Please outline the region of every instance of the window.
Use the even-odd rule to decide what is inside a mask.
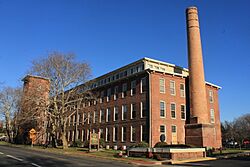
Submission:
[[[147,141],[147,134],[146,125],[141,125],[141,141]]]
[[[110,108],[107,108],[106,113],[106,122],[109,122],[110,121],[111,113]]]
[[[83,113],[83,125],[85,123],[87,118],[86,113]]]
[[[88,112],[87,117],[87,122],[89,125],[90,121],[90,112]]]
[[[120,141],[125,142],[126,141],[126,137],[127,131],[126,127],[122,127],[122,140]]]
[[[104,122],[104,110],[100,110],[100,121],[101,123]]]
[[[101,91],[100,98],[100,103],[103,103],[104,99],[104,91]]]
[[[185,97],[185,86],[182,82],[180,85],[180,95],[181,97]]]
[[[165,93],[165,79],[162,78],[161,77],[159,81],[160,85],[160,93]]]
[[[160,117],[165,117],[165,101],[160,101]]]
[[[105,139],[106,143],[108,141],[110,141],[110,135],[109,128],[106,128],[106,134]]]
[[[114,108],[114,121],[117,121],[118,119],[118,107],[116,105]]]
[[[97,121],[97,115],[95,110],[93,113],[93,123],[96,123]]]
[[[141,79],[140,86],[140,93],[142,93],[146,92],[147,89],[146,84],[146,77],[145,77]]]
[[[211,90],[209,90],[209,102],[212,103],[213,103],[214,99],[213,101],[213,91]]]
[[[122,105],[122,120],[126,120],[127,118],[127,106],[126,105]]]
[[[107,91],[107,101],[108,103],[111,98],[111,89],[110,87]]]
[[[160,133],[166,134],[165,133],[165,125],[161,125],[160,128]]]
[[[171,118],[176,118],[176,107],[175,103],[171,103]]]
[[[170,93],[171,95],[175,95],[175,81],[170,81]]]
[[[146,112],[147,108],[146,107],[146,103],[144,102],[139,103],[141,104],[141,118],[144,118],[146,116]]]
[[[118,140],[118,128],[117,127],[113,127],[113,140],[114,142]]]
[[[132,97],[135,93],[136,95],[136,80],[135,80],[131,82],[131,95]]]
[[[185,105],[181,105],[181,119],[184,119],[185,121],[186,117],[186,109]]]
[[[136,139],[136,131],[135,127],[131,126],[131,142],[134,142]]]
[[[172,125],[171,128],[172,133],[176,133],[177,131],[176,125]]]
[[[127,83],[124,83],[122,86],[122,98],[126,97],[127,93]]]
[[[118,95],[119,87],[117,86],[115,86],[114,91],[114,99],[115,101],[118,97]]]
[[[137,118],[136,117],[136,104],[131,104],[131,119]]]
[[[215,123],[215,120],[214,109],[210,109],[210,119],[211,123]]]
[[[100,134],[100,138],[104,139],[103,129],[99,129]]]

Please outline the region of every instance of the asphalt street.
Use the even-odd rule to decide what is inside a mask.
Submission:
[[[4,146],[0,145],[0,167],[13,167],[17,166],[28,167],[84,167],[91,167],[95,166],[96,167],[100,166],[117,167],[117,166],[121,167],[134,166],[129,164],[110,160],[99,159],[95,158],[80,156],[82,157],[76,157],[70,156],[51,153],[40,152],[38,151],[21,148],[12,147],[8,146]]]
[[[172,166],[179,167],[187,167],[191,166],[198,167],[198,166],[203,167],[250,167],[250,157],[236,157],[234,158],[222,159],[218,160],[204,161],[193,163],[187,163],[179,165],[174,165]]]

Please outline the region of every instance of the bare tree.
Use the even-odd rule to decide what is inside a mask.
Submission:
[[[21,92],[19,88],[4,87],[0,93],[0,111],[3,116],[5,120],[6,133],[7,133],[8,138],[9,142],[13,142],[13,121],[15,120],[13,120],[15,113],[17,113],[19,108],[19,104],[21,96],[20,92]]]
[[[90,68],[88,64],[84,62],[77,62],[74,54],[65,54],[57,52],[54,52],[50,54],[49,53],[48,57],[33,61],[31,71],[30,69],[31,74],[49,78],[50,82],[49,101],[49,106],[47,110],[49,121],[51,126],[50,131],[53,138],[55,137],[55,132],[59,130],[59,133],[63,143],[63,149],[68,147],[66,136],[66,127],[68,119],[76,110],[77,106],[79,107],[80,104],[91,97],[91,93],[87,90],[86,85],[80,85],[83,83],[89,78],[91,72]]]
[[[222,123],[222,139],[224,144],[231,143],[235,146],[235,142],[239,143],[241,145],[243,144],[243,140],[246,139],[250,140],[250,114],[246,114],[242,116],[237,118],[233,121],[229,122],[230,121],[226,121]]]

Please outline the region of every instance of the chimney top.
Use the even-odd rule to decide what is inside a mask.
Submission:
[[[189,7],[186,9],[186,13],[190,13],[195,12],[197,13],[198,9],[196,8],[198,7],[193,6]]]

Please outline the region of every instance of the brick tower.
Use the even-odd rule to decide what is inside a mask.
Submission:
[[[46,140],[46,128],[45,128],[47,120],[46,117],[46,108],[48,104],[49,93],[49,89],[50,83],[49,79],[37,76],[35,76],[27,75],[22,81],[24,82],[23,89],[23,93],[21,110],[22,114],[21,127],[21,134],[23,141],[20,141],[26,143],[28,138],[28,131],[32,128],[33,128],[37,131],[35,144],[41,144],[45,142]]]
[[[220,134],[220,132],[217,133],[215,132],[221,129],[216,129],[215,125],[210,123],[210,111],[207,107],[207,102],[206,85],[205,81],[202,54],[202,47],[201,43],[199,23],[198,16],[198,12],[196,7],[189,7],[186,11],[188,49],[189,76],[189,87],[190,109],[190,118],[188,124],[185,126],[186,130],[186,143],[192,145],[203,147],[216,147],[220,146],[220,141],[216,134]]]

